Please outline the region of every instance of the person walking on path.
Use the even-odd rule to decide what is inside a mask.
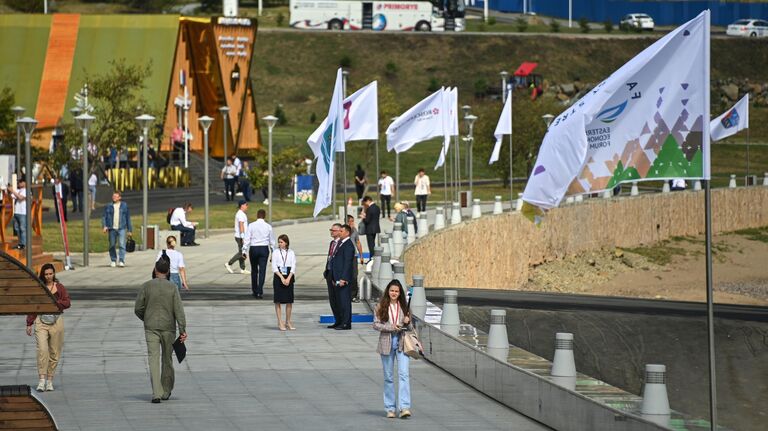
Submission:
[[[431,192],[431,186],[429,176],[426,175],[424,169],[420,167],[414,181],[416,201],[417,205],[417,212],[421,213],[426,211],[427,199]]]
[[[91,211],[95,211],[96,194],[98,181],[98,177],[94,171],[90,176],[88,180],[89,198],[89,207]]]
[[[170,270],[168,262],[164,259],[160,259],[155,264],[156,278],[144,283],[135,301],[135,315],[144,322],[145,337],[147,346],[152,392],[152,403],[159,403],[170,398],[175,382],[172,353],[178,324],[179,338],[182,343],[187,339],[185,313],[179,292],[175,285],[167,280],[165,276]]]
[[[250,179],[249,174],[250,170],[249,161],[243,161],[240,175],[239,179],[239,183],[240,189],[243,194],[243,199],[248,202],[251,202],[252,191],[250,183]]]
[[[359,302],[358,266],[357,263],[364,264],[363,250],[359,233],[355,225],[355,218],[351,214],[346,217],[347,223],[351,229],[350,240],[355,250],[357,257],[353,264],[353,271],[351,291],[352,302]]]
[[[232,266],[235,262],[239,262],[240,272],[242,274],[250,274],[251,272],[246,269],[245,260],[246,262],[243,252],[243,242],[248,224],[246,212],[248,208],[248,203],[245,199],[238,202],[238,210],[235,215],[234,230],[235,239],[237,246],[237,251],[225,265],[226,270],[231,274],[234,273]]]
[[[82,169],[76,168],[71,170],[69,174],[69,178],[72,206],[72,213],[76,212],[79,210],[82,214],[83,208],[83,174]]]
[[[233,163],[232,158],[226,159],[226,164],[223,168],[221,172],[221,179],[224,180],[225,190],[225,196],[227,201],[230,201],[234,199],[235,191],[235,185],[237,180],[238,174],[238,169]]]
[[[53,189],[54,199],[54,206],[56,217],[57,222],[61,223],[61,216],[59,213],[59,207],[56,201],[57,195],[61,201],[61,206],[63,211],[64,221],[68,221],[68,215],[67,202],[69,194],[69,188],[66,183],[61,181],[60,176],[54,179]]]
[[[403,332],[410,323],[410,312],[407,306],[403,288],[398,280],[391,280],[374,311],[374,318],[373,329],[380,332],[376,350],[380,355],[383,367],[384,381],[383,399],[387,418],[395,418],[399,401],[400,418],[407,418],[411,416],[411,399],[409,377],[409,358],[403,351]],[[397,399],[395,394],[394,375],[395,359],[397,360],[398,390]]]
[[[333,258],[337,251],[340,241],[342,225],[338,223],[336,223],[329,229],[331,237],[325,268],[323,274],[327,286],[329,303],[334,319],[334,324],[328,326],[328,328],[333,329],[341,325],[340,311],[337,302],[335,287],[331,271]]]
[[[396,186],[392,177],[388,175],[386,171],[381,171],[380,178],[378,182],[378,188],[381,204],[381,215],[383,219],[385,215],[386,210],[386,217],[389,218],[390,214],[391,199],[395,192]]]
[[[12,196],[13,202],[13,225],[18,237],[18,243],[15,249],[23,250],[27,244],[28,236],[26,230],[26,219],[27,215],[26,208],[26,200],[27,192],[26,183],[24,177],[17,180],[17,189],[10,188],[8,189]]]
[[[257,220],[248,225],[243,242],[242,254],[248,256],[251,264],[251,284],[253,296],[257,299],[263,299],[263,289],[267,268],[267,263],[271,248],[275,247],[275,237],[271,225],[265,222],[266,211],[260,208],[257,212]]]
[[[278,248],[273,251],[272,256],[272,268],[274,273],[273,282],[275,311],[277,316],[278,328],[282,331],[295,329],[291,321],[292,305],[294,301],[294,286],[296,266],[296,257],[294,251],[289,249],[290,241],[287,235],[283,234],[278,237]],[[285,320],[283,321],[281,317],[282,313],[281,304],[286,304]]]
[[[34,329],[37,347],[37,364],[39,379],[36,391],[54,391],[53,383],[54,375],[62,353],[64,338],[64,323],[62,314],[29,314],[26,318],[26,332],[28,336],[32,335]],[[61,312],[71,306],[70,296],[64,287],[55,276],[55,269],[52,264],[46,263],[41,267],[39,278],[56,300],[56,305]]]
[[[369,195],[363,198],[363,211],[360,216],[362,218],[365,225],[365,232],[369,255],[369,260],[373,258],[373,253],[376,241],[376,235],[380,233],[380,209]]]
[[[350,225],[343,225],[340,232],[340,240],[335,254],[331,262],[331,275],[335,289],[336,299],[340,319],[337,323],[336,330],[351,330],[352,305],[351,298],[351,289],[353,270],[352,268],[355,264],[355,257],[354,248],[349,238],[351,231]]]
[[[128,206],[126,203],[121,201],[121,193],[118,191],[114,191],[112,197],[112,205],[105,206],[102,220],[103,232],[108,233],[109,243],[109,253],[111,261],[110,267],[125,267],[126,241],[126,235],[130,236],[132,233],[132,226]]]
[[[366,189],[367,181],[366,174],[362,167],[358,164],[355,171],[355,188],[357,196],[358,202],[362,199]]]
[[[156,261],[160,260],[164,254],[167,256],[170,268],[170,275],[168,279],[179,289],[189,290],[183,254],[175,249],[176,243],[176,237],[172,235],[167,237],[166,242],[166,249],[159,252]]]
[[[180,233],[182,246],[198,246],[199,244],[195,242],[196,227],[198,223],[187,220],[187,215],[193,211],[193,205],[190,203],[186,203],[181,207],[175,208],[171,216],[170,222],[171,230],[179,231]]]

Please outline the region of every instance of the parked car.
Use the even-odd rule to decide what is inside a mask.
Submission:
[[[620,21],[619,26],[622,29],[629,29],[646,30],[653,31],[654,27],[654,21],[649,15],[640,13],[626,14]]]
[[[768,37],[768,21],[755,19],[743,19],[735,22],[727,27],[726,34],[731,36],[754,37]]]

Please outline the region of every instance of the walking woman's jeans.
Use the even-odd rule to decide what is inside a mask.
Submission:
[[[398,378],[398,390],[399,410],[410,409],[411,403],[409,376],[409,357],[402,352],[398,351],[399,334],[392,333],[392,349],[388,355],[381,355],[384,378],[384,390],[383,394],[385,411],[396,411],[396,404],[394,378],[395,357],[397,358]]]

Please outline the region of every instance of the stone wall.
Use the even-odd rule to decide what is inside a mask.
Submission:
[[[606,199],[591,199],[579,204],[565,206],[551,210],[539,228],[516,212],[497,215],[489,215],[430,233],[407,248],[404,254],[408,280],[414,274],[424,275],[426,287],[484,288],[518,290],[527,282],[532,267],[545,262],[591,250],[647,245],[676,236],[698,235],[704,233],[704,193],[699,190]],[[768,187],[757,187],[712,190],[712,216],[714,233],[768,225]]]

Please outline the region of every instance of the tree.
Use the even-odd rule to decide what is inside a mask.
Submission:
[[[15,118],[14,114],[11,110],[15,99],[13,91],[8,87],[4,87],[0,92],[0,141],[5,142],[15,141],[16,137],[15,133],[16,129],[15,124]]]
[[[282,200],[286,195],[292,191],[291,187],[294,176],[304,173],[306,169],[304,162],[306,157],[299,149],[289,147],[273,153],[273,162],[272,166],[273,176],[273,194]],[[268,153],[263,148],[249,153],[253,158],[253,165],[251,169],[248,173],[248,177],[252,187],[256,190],[268,187]]]

